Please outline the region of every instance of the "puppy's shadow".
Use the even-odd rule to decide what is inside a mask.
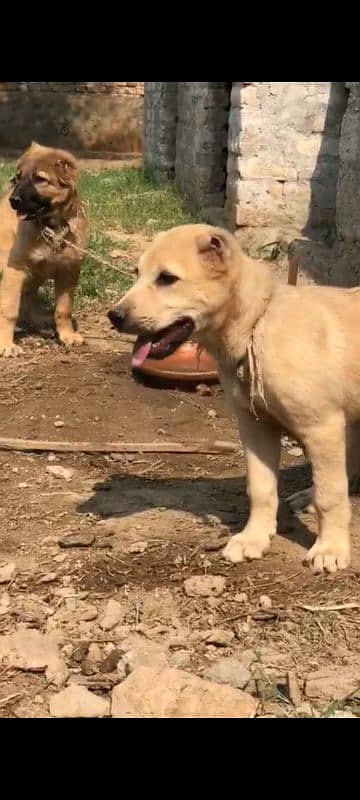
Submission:
[[[127,517],[143,511],[160,507],[170,510],[187,512],[205,522],[210,515],[217,516],[232,534],[244,528],[248,517],[248,500],[246,492],[246,483],[244,478],[197,478],[153,479],[120,473],[110,476],[106,481],[95,485],[93,497],[78,506],[77,511],[84,514],[94,513],[102,518]],[[281,502],[278,528],[279,534],[294,541],[307,549],[313,544],[314,538],[302,520],[292,515],[285,504]],[[281,499],[310,485],[311,479],[310,469],[306,464],[282,470],[280,478],[279,490]]]

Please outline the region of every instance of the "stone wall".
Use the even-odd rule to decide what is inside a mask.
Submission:
[[[155,171],[158,176],[174,175],[182,194],[192,202],[204,208],[215,205],[223,208],[225,201],[227,143],[227,136],[231,83],[180,82],[158,83],[146,82],[145,87],[144,110],[144,155],[145,165]]]
[[[329,277],[331,283],[342,286],[358,286],[360,282],[360,82],[348,82],[346,85],[349,92],[348,104],[344,115],[341,132],[340,147],[340,164],[337,197],[336,221],[337,227],[337,236],[333,256],[333,261]]]
[[[145,83],[145,162],[161,172],[174,173],[182,194],[199,205],[207,213],[210,206],[220,209],[229,226],[238,230],[239,234],[253,234],[260,238],[287,236],[300,233],[313,237],[332,239],[335,235],[336,199],[339,164],[340,129],[347,102],[346,83],[334,82],[241,82],[225,83],[182,82],[169,84]]]
[[[45,144],[68,148],[80,154],[112,154],[139,153],[142,149],[143,103],[144,84],[140,82],[62,82],[58,83],[44,82],[1,82],[0,87],[0,148],[4,151],[13,151],[22,150],[33,138]]]
[[[233,83],[229,124],[226,208],[230,222],[236,227],[266,236],[266,228],[274,236],[294,230],[312,235],[325,235],[335,230],[336,196],[339,161],[340,128],[346,104],[345,83],[317,83],[279,83],[251,82],[245,83]]]
[[[177,110],[177,90],[178,84],[174,82],[146,82],[144,94],[144,145],[143,149],[145,165],[150,169],[160,178],[173,177],[175,169]]]
[[[183,195],[205,210],[211,207],[223,207],[225,200],[227,144],[231,84],[216,82],[211,83],[199,82],[180,82],[178,86],[175,174],[177,183]]]

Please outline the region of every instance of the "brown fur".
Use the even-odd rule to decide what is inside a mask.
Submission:
[[[281,284],[266,264],[251,259],[242,253],[235,238],[221,229],[200,225],[174,228],[158,236],[140,260],[138,280],[113,311],[120,314],[122,330],[155,333],[185,317],[193,319],[197,341],[217,358],[221,381],[238,419],[241,438],[246,451],[248,488],[251,510],[245,530],[231,538],[223,554],[232,562],[261,557],[269,549],[271,537],[275,534],[278,504],[277,482],[280,456],[280,438],[282,430],[287,430],[303,444],[312,465],[314,485],[312,495],[318,518],[318,538],[306,557],[316,571],[335,571],[349,566],[350,556],[348,476],[356,470],[353,445],[360,440],[360,290],[307,286],[294,287]],[[170,286],[158,285],[156,278],[164,269],[180,278]]]
[[[77,193],[77,162],[72,155],[64,151],[46,147],[33,143],[21,157],[18,163],[12,189],[7,191],[0,201],[0,268],[2,272],[0,291],[0,355],[13,356],[21,350],[14,343],[14,332],[17,321],[22,317],[33,326],[38,327],[49,320],[41,306],[37,291],[47,278],[53,278],[55,285],[55,324],[59,340],[67,345],[82,344],[83,338],[74,330],[71,318],[74,292],[78,282],[82,257],[76,249],[66,244],[64,238],[83,249],[86,245],[88,236],[88,223]],[[42,202],[46,202],[47,213],[25,221],[19,220],[10,203],[11,194],[25,182],[34,189]],[[50,242],[43,237],[48,227],[55,238]]]

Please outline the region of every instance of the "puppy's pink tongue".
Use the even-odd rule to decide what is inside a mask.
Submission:
[[[139,345],[135,350],[132,356],[132,363],[131,361],[133,367],[138,367],[142,365],[147,358],[150,352],[151,348],[151,342],[147,342]]]
[[[18,219],[22,220],[22,221],[26,220],[27,214],[22,212],[17,211],[17,215]]]

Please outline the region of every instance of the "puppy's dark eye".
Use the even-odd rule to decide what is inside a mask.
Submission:
[[[39,175],[35,175],[35,182],[38,183],[47,183],[49,182],[47,177],[43,176],[45,175],[37,174]]]
[[[180,279],[176,276],[166,271],[162,271],[158,276],[155,282],[157,286],[169,286],[173,284],[179,280]]]

